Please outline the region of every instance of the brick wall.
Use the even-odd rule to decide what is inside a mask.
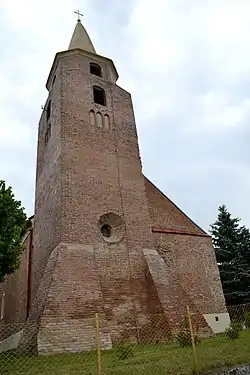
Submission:
[[[152,218],[152,225],[155,227],[163,227],[169,229],[183,230],[198,234],[204,234],[205,232],[181,211],[174,203],[159,190],[145,177],[146,193],[148,198],[151,220]]]
[[[54,247],[60,242],[90,244],[94,246],[99,267],[100,277],[104,289],[108,289],[116,295],[121,288],[132,308],[138,312],[147,311],[147,301],[146,280],[144,272],[145,264],[141,248],[153,246],[150,217],[146,199],[144,178],[142,174],[131,95],[116,85],[111,74],[113,68],[110,60],[82,52],[68,51],[63,54],[54,68],[56,79],[49,95],[51,99],[52,111],[51,124],[52,128],[51,137],[46,147],[44,147],[44,129],[46,125],[45,112],[40,120],[37,165],[36,201],[35,216],[33,269],[34,281],[33,289],[36,290],[49,255]],[[99,216],[111,211],[123,218],[125,225],[125,236],[120,245],[108,244],[102,238],[98,224]],[[91,125],[89,119],[90,109],[110,116],[111,130]],[[112,267],[117,276],[108,282],[102,264],[104,255],[100,256],[100,247],[103,254],[107,254],[106,263],[110,261],[112,254],[116,257]],[[92,90],[94,85],[102,86],[106,93],[107,106],[102,106],[94,103]],[[89,74],[89,65],[91,61],[100,63],[103,71],[103,78]],[[126,266],[122,275],[117,274],[117,267],[123,258]],[[118,296],[114,301],[114,306],[120,304]],[[124,303],[124,309],[128,306]]]
[[[20,266],[18,270],[14,273],[7,276],[4,282],[0,284],[0,306],[1,304],[1,297],[3,292],[5,292],[4,315],[4,322],[7,323],[17,322],[21,322],[25,321],[26,317],[27,300],[28,290],[28,264],[30,244],[30,231],[23,244],[23,251],[20,262]]]
[[[61,80],[60,69],[59,66],[54,75],[56,78],[52,88],[49,93],[48,99],[45,104],[45,109],[43,110],[39,124],[38,135],[36,178],[35,201],[34,227],[32,267],[32,299],[34,299],[44,270],[48,259],[52,250],[59,244],[60,240],[58,231],[61,211],[60,203],[61,195],[61,102]],[[49,122],[51,125],[51,135],[46,145],[45,143],[45,135]],[[47,112],[46,111],[49,100],[51,100],[51,115],[49,121],[46,120]]]
[[[213,246],[209,237],[197,237],[185,235],[171,234],[155,233],[155,238],[158,244],[159,251],[168,263],[169,259],[169,254],[171,254],[172,262],[172,266],[176,271],[178,275],[178,280],[184,290],[191,300],[193,300],[200,312],[207,313],[226,312],[225,302],[222,289],[218,268],[215,257]]]
[[[177,274],[177,279],[190,300],[194,302],[198,309],[203,313],[211,313],[226,312],[225,302],[220,279],[219,272],[210,236],[209,236],[186,216],[181,210],[159,191],[150,181],[146,179],[146,188],[153,228],[159,228],[166,229],[166,233],[154,233],[155,245],[159,253],[168,265],[169,262]],[[181,233],[173,233],[175,230]]]
[[[189,304],[197,300],[197,309],[204,311],[212,304],[214,310],[224,310],[224,302],[218,272],[210,239],[206,237],[204,231],[189,219],[167,198],[142,175],[136,128],[131,97],[129,93],[115,84],[115,74],[112,62],[108,59],[77,50],[61,52],[56,57],[48,80],[49,96],[51,103],[51,137],[45,146],[45,133],[48,123],[45,110],[39,123],[34,230],[34,251],[32,265],[33,280],[32,293],[35,298],[37,289],[43,296],[48,286],[42,276],[51,253],[59,244],[68,243],[62,264],[58,263],[46,302],[45,309],[37,310],[39,316],[43,315],[38,345],[41,351],[48,352],[53,346],[65,321],[73,332],[78,319],[84,327],[83,319],[89,318],[100,308],[105,317],[112,336],[116,337],[129,324],[131,333],[137,324],[148,324],[147,312],[163,311],[166,304],[163,288],[165,278],[160,281],[149,268],[142,249],[156,249],[169,267],[169,252],[172,260],[174,286],[169,289],[174,301],[186,297]],[[122,218],[124,225],[124,235],[119,241],[109,242],[102,237],[98,223],[101,216],[111,212]],[[89,110],[110,116],[111,129],[104,129],[90,123]],[[93,98],[93,85],[102,87],[106,94],[106,106],[95,104]],[[159,233],[152,234],[152,226],[190,232],[197,237]],[[94,306],[86,296],[86,284],[102,298]],[[98,77],[89,73],[89,62],[99,63],[104,76]],[[87,260],[82,246],[93,248],[93,267],[86,269]],[[54,338],[47,339],[53,326],[55,330]],[[156,295],[154,304],[151,299],[151,295]],[[57,328],[59,315],[61,327]],[[51,81],[56,76],[53,86]]]
[[[0,309],[1,311],[2,294],[5,293],[4,304],[4,318],[0,322],[0,341],[23,328],[23,324],[25,324],[27,309],[28,287],[28,260],[29,256],[30,244],[31,237],[29,232],[23,244],[23,252],[21,257],[20,266],[18,270],[14,273],[7,276],[4,282],[0,284]]]
[[[44,353],[75,352],[93,348],[95,347],[95,313],[98,312],[104,316],[103,312],[104,308],[103,298],[95,260],[93,247],[88,245],[62,244],[57,247],[55,257],[55,262],[50,274],[50,284],[45,287],[46,293],[45,300],[43,297],[43,315],[41,321],[38,338],[38,353]],[[111,348],[111,340],[107,324],[102,331],[103,341],[104,347]],[[44,296],[42,289],[40,294]]]
[[[144,254],[147,261],[148,269],[156,289],[157,295],[161,304],[163,312],[167,318],[169,326],[172,332],[180,330],[187,312],[187,306],[189,306],[194,321],[199,329],[203,329],[207,327],[207,325],[202,315],[202,313],[197,307],[196,301],[192,295],[188,295],[179,280],[177,271],[174,263],[161,257],[156,250],[144,249]]]

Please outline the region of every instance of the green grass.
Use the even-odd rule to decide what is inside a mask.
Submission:
[[[158,375],[162,374],[179,375],[187,375],[192,373],[192,352],[191,347],[181,348],[176,344],[142,344],[133,346],[135,355],[125,360],[118,360],[113,350],[102,353],[103,367],[103,375]],[[57,375],[75,375],[79,374],[88,375],[97,375],[97,357],[96,352],[78,354],[30,357],[28,356],[19,357],[12,353],[5,353],[0,356],[0,375],[11,375],[24,374],[35,375],[46,375],[50,374]],[[199,368],[201,372],[206,370],[250,362],[250,331],[245,331],[240,333],[240,338],[236,340],[229,340],[226,336],[221,335],[208,339],[203,339],[197,346],[197,353]]]

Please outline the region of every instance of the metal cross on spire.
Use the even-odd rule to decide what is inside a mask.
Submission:
[[[76,14],[77,14],[78,18],[78,19],[76,20],[81,21],[81,18],[80,17],[84,15],[82,14],[81,14],[79,10],[73,12]]]

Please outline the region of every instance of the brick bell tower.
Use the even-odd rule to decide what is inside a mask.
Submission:
[[[136,326],[144,323],[148,312],[148,300],[145,271],[146,267],[142,249],[154,247],[144,179],[142,174],[137,135],[131,95],[116,84],[118,76],[113,60],[97,54],[91,41],[80,20],[78,20],[68,50],[56,54],[46,85],[49,93],[39,124],[34,225],[34,250],[32,260],[32,310],[30,315],[40,319],[40,329],[38,337],[38,348],[39,352],[65,351],[60,338],[65,336],[66,326],[68,341],[65,346],[75,351],[91,347],[94,343],[94,313],[99,312],[107,323],[103,333],[107,346],[112,336],[116,337],[127,330],[131,336],[136,335]]]

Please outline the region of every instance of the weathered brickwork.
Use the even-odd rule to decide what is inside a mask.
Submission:
[[[176,234],[169,234],[155,233],[154,235],[159,253],[164,259],[167,264],[171,264],[172,268],[176,270],[179,282],[184,290],[191,300],[194,300],[198,309],[204,313],[210,313],[218,311],[225,312],[225,301],[222,291],[218,268],[215,257],[213,246],[209,237],[198,237]]]
[[[3,310],[3,318],[0,322],[0,341],[21,329],[26,320],[27,315],[28,301],[28,284],[29,280],[28,276],[29,268],[29,253],[31,250],[31,232],[28,232],[24,238],[23,247],[23,252],[20,261],[20,265],[19,269],[14,274],[8,275],[3,283],[0,283],[0,311],[2,308],[1,304],[4,303]],[[4,301],[2,298],[3,292],[5,294]]]
[[[42,279],[38,289],[37,298],[33,306],[29,317],[27,326],[19,346],[19,350],[33,351],[37,345],[38,353],[44,354],[50,352],[57,353],[65,351],[73,351],[75,352],[93,348],[95,344],[95,316],[94,312],[98,312],[103,315],[103,299],[97,270],[94,257],[94,249],[89,245],[61,244],[52,252],[48,262]],[[102,331],[103,343],[107,347],[111,347],[111,338],[106,324]],[[72,265],[74,265],[74,272],[72,272]]]
[[[20,261],[20,266],[18,271],[6,277],[5,281],[0,284],[0,306],[1,304],[1,298],[3,293],[5,293],[4,308],[4,315],[3,322],[8,324],[14,322],[24,322],[26,319],[26,313],[28,293],[28,265],[30,246],[30,232],[27,234],[23,244],[23,252]]]
[[[163,311],[167,318],[169,327],[172,332],[180,330],[187,312],[187,306],[189,306],[193,318],[193,322],[197,325],[197,329],[203,329],[207,326],[203,318],[192,297],[187,294],[179,281],[177,272],[172,261],[168,259],[166,260],[162,257],[160,255],[157,250],[144,249],[144,253],[148,264],[149,272],[152,277]]]
[[[34,230],[34,237],[33,244],[34,249],[32,259],[32,299],[34,299],[49,256],[52,250],[59,244],[60,240],[58,232],[61,210],[60,204],[61,194],[61,125],[60,121],[61,115],[61,92],[60,88],[61,84],[59,76],[55,80],[53,88],[50,93],[44,109],[39,123],[37,155],[36,186],[35,201]],[[51,125],[51,136],[45,146],[45,134],[49,122]],[[46,121],[47,112],[46,111],[49,100],[51,100],[51,115],[49,121]]]
[[[113,63],[110,59],[78,49],[57,53],[46,86],[50,92],[39,123],[33,246],[32,257],[28,257],[31,263],[31,306],[26,328],[19,345],[19,350],[33,349],[41,354],[82,351],[92,349],[95,344],[95,312],[99,313],[102,321],[101,338],[103,348],[110,348],[114,342],[125,339],[136,342],[146,340],[149,332],[155,331],[155,339],[165,339],[155,327],[164,324],[170,333],[181,325],[188,304],[198,328],[207,328],[202,314],[226,311],[218,270],[210,237],[183,213],[148,180],[142,174],[138,142],[131,95],[123,89],[116,85],[117,73]],[[27,271],[30,267],[25,256],[20,271],[22,279],[19,287],[28,299]],[[109,116],[110,128],[97,126],[96,120],[91,121],[90,111]],[[105,106],[94,103],[93,86],[103,88],[106,98]],[[102,77],[90,73],[90,63],[100,64]],[[26,314],[27,303],[24,299],[18,308],[21,314]],[[17,316],[10,313],[12,319],[17,320]],[[13,301],[19,299],[15,292]],[[12,308],[9,301],[7,310]]]
[[[159,190],[145,177],[146,192],[148,200],[151,219],[152,219],[152,226],[157,227],[161,227],[171,229],[181,230],[185,230],[192,233],[199,234],[205,234],[205,232],[200,228],[179,209],[174,203]]]
[[[217,311],[226,312],[225,301],[222,290],[219,272],[211,239],[204,231],[197,226],[181,212],[181,210],[159,191],[150,181],[146,179],[146,191],[148,199],[152,221],[152,227],[157,228],[165,228],[177,231],[177,233],[154,233],[155,245],[159,253],[163,258],[167,264],[170,264],[177,274],[177,277],[183,289],[190,299],[194,301],[198,309],[204,313],[212,313]],[[187,234],[179,234],[177,230],[183,230]]]

